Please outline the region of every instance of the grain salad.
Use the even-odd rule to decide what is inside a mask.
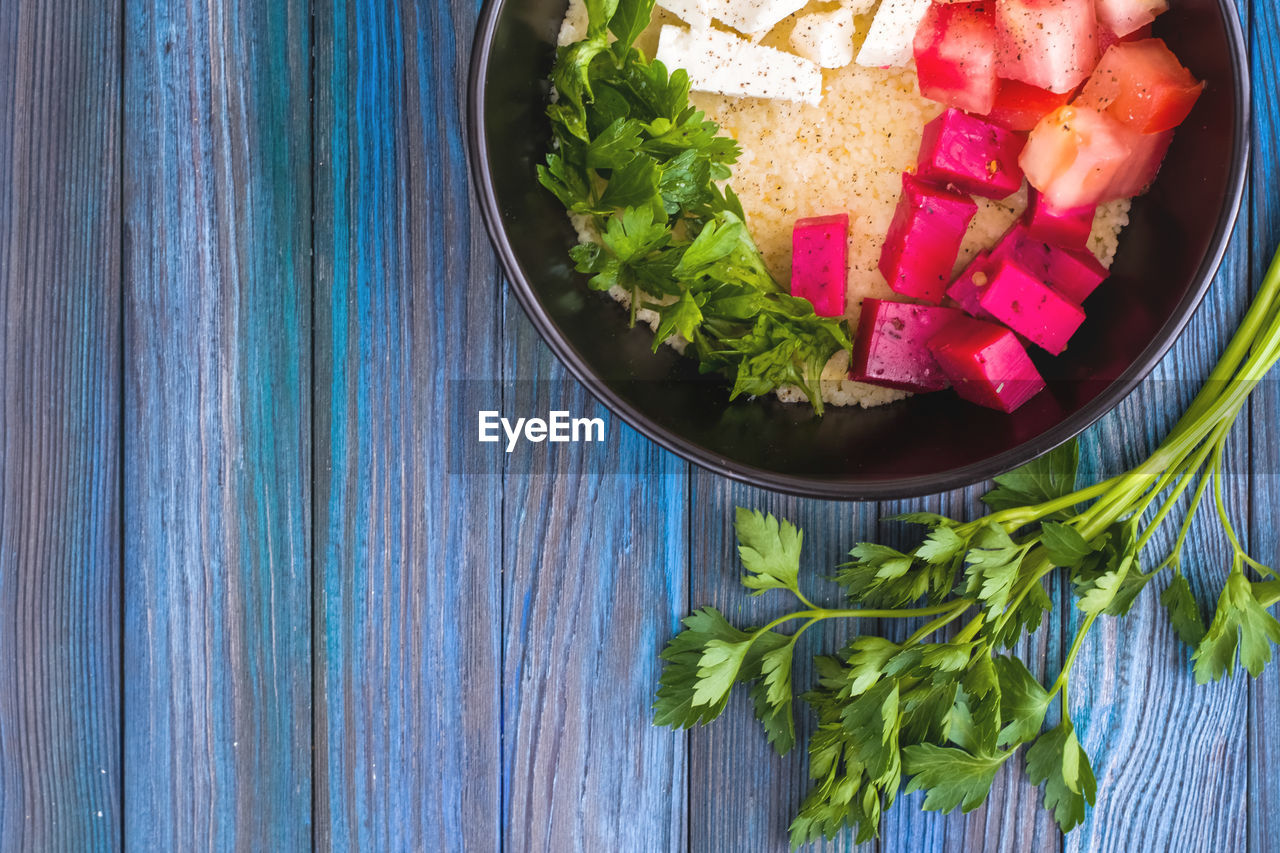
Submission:
[[[903,176],[914,172],[926,126],[944,113],[945,105],[923,96],[914,61],[902,67],[871,67],[849,61],[841,67],[821,69],[821,101],[815,104],[800,96],[793,100],[690,91],[688,101],[741,146],[728,183],[740,198],[751,237],[772,277],[785,284],[792,276],[793,231],[798,219],[839,212],[848,214],[848,261],[843,312],[851,329],[856,328],[863,300],[899,300],[883,272],[882,253],[903,193]],[[820,41],[811,22],[821,18],[849,28],[854,53],[861,49],[873,22],[874,0],[811,3],[750,39],[750,44],[794,53],[809,46],[822,57],[842,52]],[[1021,220],[1029,204],[1026,184],[1018,191],[1001,199],[975,198],[977,212],[967,226],[952,272],[956,276]],[[829,405],[874,407],[909,396],[907,391],[849,380],[850,352],[836,351],[821,372],[821,399]],[[1129,215],[1130,198],[1105,200],[1097,206],[1086,246],[1104,270],[1110,268]],[[648,57],[657,54],[663,30],[685,26],[675,15],[658,6],[634,45]],[[587,34],[587,13],[583,0],[571,0],[559,37],[562,46],[578,42]],[[588,216],[570,215],[582,241],[600,241]],[[797,386],[785,385],[774,390],[782,401],[803,402],[808,396]],[[659,313],[639,308],[634,316],[658,330]],[[632,292],[615,286],[610,295],[629,307]],[[708,26],[740,40],[742,35],[715,21]],[[673,334],[666,341],[681,349],[689,342]]]

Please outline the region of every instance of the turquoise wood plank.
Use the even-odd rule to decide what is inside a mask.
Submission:
[[[309,7],[303,0],[234,0],[211,4],[179,0],[139,0],[128,5],[125,25],[125,237],[124,688],[125,836],[130,846],[145,850],[302,850],[311,844],[310,499],[310,279]]]
[[[508,456],[503,467],[503,701],[504,849],[514,851],[676,851],[686,849],[686,736],[650,725],[650,709],[660,670],[659,651],[688,610],[688,465],[609,416],[552,356],[507,291],[504,410],[509,417],[543,416],[552,409],[605,420],[605,444],[527,445]]]
[[[467,53],[476,18],[472,2],[327,0],[316,5],[316,378],[315,385],[317,590],[315,606],[317,846],[323,849],[428,850],[493,850],[499,847],[499,737],[501,496],[498,479],[449,467],[450,451],[474,440],[481,391],[500,377],[501,318],[495,265],[481,224],[467,205],[468,181],[460,131]]]
[[[1051,815],[1041,807],[1040,791],[1029,784],[1020,757],[1009,762],[999,773],[986,803],[970,813],[955,812],[944,814],[922,811],[924,792],[900,796],[897,805],[884,817],[880,850],[895,853],[964,853],[978,849],[987,853],[1020,853],[1058,848],[1061,835]],[[1055,617],[1062,612],[1065,595],[1063,584],[1046,583],[1057,609],[1032,636],[1021,641],[1015,651],[1039,678],[1056,672],[1064,653],[1062,620]],[[882,504],[877,508],[881,519],[906,512],[929,511],[963,519],[979,518],[990,510],[979,500],[988,488],[984,485],[923,499]],[[881,522],[875,532],[876,540],[904,549],[918,542],[918,534],[898,524]],[[887,636],[904,640],[910,633],[899,625],[880,624]]]
[[[1276,144],[1280,131],[1280,107],[1274,94],[1280,90],[1280,11],[1272,0],[1252,1],[1251,53],[1254,90],[1254,149],[1251,218],[1251,278],[1256,287],[1280,244],[1280,147]],[[1248,805],[1250,850],[1280,850],[1280,782],[1275,771],[1280,765],[1280,667],[1274,662],[1251,687],[1249,712],[1250,734]],[[1280,377],[1274,375],[1262,387],[1252,403],[1253,426],[1251,441],[1249,539],[1256,557],[1271,566],[1280,566],[1280,533],[1275,522],[1280,514],[1280,440],[1273,425],[1280,421]]]
[[[120,2],[54,1],[0,4],[0,849],[104,851],[121,848],[120,681],[120,255]]]
[[[1244,678],[1205,687],[1195,685],[1189,653],[1173,633],[1158,595],[1169,580],[1162,576],[1138,598],[1131,612],[1121,620],[1105,617],[1097,621],[1077,661],[1071,683],[1072,717],[1099,782],[1097,802],[1083,824],[1065,838],[1065,851],[1212,851],[1245,849],[1246,765],[1248,684]],[[1248,223],[1243,217],[1212,289],[1178,342],[1145,383],[1087,435],[1081,451],[1090,481],[1130,468],[1145,459],[1184,411],[1235,330],[1248,302]],[[1214,524],[1197,524],[1184,552],[1184,567],[1204,602],[1214,601],[1230,563],[1230,550]],[[1227,454],[1228,494],[1238,519],[1247,518],[1247,481],[1237,473],[1248,469],[1247,418],[1242,420]],[[1148,567],[1160,562],[1177,529],[1169,524],[1148,552]],[[1074,612],[1068,629],[1074,634],[1079,614]]]
[[[802,702],[796,703],[797,747],[785,756],[778,756],[753,716],[750,699],[742,689],[736,689],[722,716],[704,728],[693,728],[689,736],[689,850],[694,851],[787,851],[789,823],[808,789],[806,742],[814,721]],[[824,580],[855,543],[875,527],[876,505],[803,500],[744,486],[695,468],[692,485],[691,516],[690,606],[713,605],[739,626],[762,624],[794,608],[795,600],[782,591],[751,597],[740,583],[742,571],[732,524],[737,506],[785,517],[805,531],[802,565],[805,593],[818,603],[838,601],[838,588]],[[814,625],[800,641],[792,679],[796,686],[812,682],[812,654],[838,650],[850,636],[877,629],[874,623],[831,622]],[[815,845],[815,850],[875,850],[875,845],[853,846],[850,836],[831,844]]]

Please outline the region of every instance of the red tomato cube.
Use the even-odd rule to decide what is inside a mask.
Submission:
[[[997,125],[1016,131],[1031,131],[1045,116],[1070,102],[1071,93],[1058,94],[1017,81],[1001,79],[993,108],[987,114],[987,120]]]
[[[915,37],[914,49],[920,92],[925,97],[952,107],[983,115],[990,112],[995,103],[998,84],[996,73],[996,41],[994,20],[988,6],[980,2],[961,4],[931,6]]]
[[[1000,77],[1019,81],[1060,94],[1070,92],[1086,79],[1097,64],[1099,56],[1096,16],[1092,0],[996,0],[995,13],[998,52],[997,69]]]
[[[1147,39],[1142,41],[1122,42],[1109,48],[1076,101],[1077,105],[1105,112],[1140,133],[1153,134],[1173,129],[1184,121],[1194,106],[1204,88],[1160,39]]]
[[[1055,208],[1067,210],[1095,205],[1126,196],[1117,195],[1114,190],[1122,181],[1122,172],[1127,168],[1139,142],[1135,134],[1111,116],[1089,109],[1071,105],[1061,108],[1043,119],[1031,133],[1020,158],[1020,164],[1030,184],[1042,194],[1046,202]]]
[[[1096,0],[1096,14],[1099,24],[1120,38],[1129,35],[1154,21],[1156,17],[1169,9],[1168,0]]]

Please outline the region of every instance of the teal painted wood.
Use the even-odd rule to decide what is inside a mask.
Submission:
[[[605,445],[526,446],[507,457],[503,469],[503,711],[504,849],[512,851],[680,851],[687,843],[685,736],[650,725],[650,706],[661,668],[657,654],[688,611],[689,466],[611,417],[554,359],[511,296],[506,301],[503,410],[512,417],[562,409],[576,416],[605,418]]]
[[[121,846],[119,583],[120,393],[120,3],[52,0],[46,3],[0,3],[0,851],[117,851]]]
[[[1253,0],[1250,34],[1254,92],[1254,152],[1251,203],[1250,271],[1256,287],[1280,244],[1280,106],[1274,94],[1280,90],[1280,11],[1272,0]],[[1280,668],[1273,664],[1250,690],[1249,723],[1250,738],[1248,800],[1249,849],[1259,851],[1280,850],[1280,779],[1276,773],[1280,763]],[[1254,555],[1268,565],[1280,567],[1280,529],[1276,523],[1280,513],[1280,439],[1274,426],[1280,421],[1280,388],[1274,375],[1261,389],[1252,403],[1251,464],[1249,468],[1250,520],[1248,534]]]
[[[748,695],[737,689],[721,718],[689,734],[689,849],[693,851],[782,851],[788,849],[788,825],[809,787],[805,744],[813,723],[802,702],[796,704],[797,747],[785,756],[778,756],[754,718]],[[714,606],[738,626],[760,625],[793,609],[796,601],[782,591],[751,597],[739,583],[742,572],[732,525],[736,506],[773,514],[789,520],[805,531],[802,571],[806,593],[817,602],[835,603],[836,587],[822,580],[875,522],[875,505],[801,500],[737,484],[696,468],[693,475],[691,506],[691,607]],[[811,682],[813,653],[837,650],[852,635],[875,627],[862,623],[833,622],[814,625],[800,641],[793,674],[795,685]],[[875,849],[872,844],[858,848],[847,838],[821,847],[831,850]]]
[[[1207,687],[1195,684],[1189,653],[1173,633],[1157,595],[1169,581],[1163,576],[1139,597],[1130,613],[1121,620],[1105,617],[1097,622],[1077,661],[1071,682],[1071,713],[1098,780],[1098,800],[1082,825],[1065,838],[1065,851],[1214,851],[1247,849],[1246,791],[1249,738],[1247,727],[1247,676]],[[1144,459],[1181,415],[1216,362],[1249,303],[1249,222],[1244,214],[1208,296],[1173,349],[1141,387],[1085,437],[1082,456],[1091,480],[1128,468]],[[1230,548],[1207,512],[1183,551],[1185,570],[1206,606],[1211,608],[1230,564]],[[1228,499],[1241,522],[1248,516],[1247,477],[1249,420],[1245,417],[1238,426],[1226,458]],[[1169,524],[1148,551],[1148,566],[1160,562],[1177,529]],[[1073,634],[1080,621],[1075,613],[1068,628]],[[1248,8],[1240,9],[1247,24]]]
[[[316,845],[319,849],[420,850],[496,850],[499,846],[501,479],[449,466],[450,450],[473,441],[484,391],[500,378],[501,315],[495,266],[482,226],[467,203],[468,183],[460,129],[467,54],[476,14],[471,2],[330,0],[316,4],[316,481]]]
[[[310,263],[309,8],[303,0],[232,0],[214,5],[176,0],[137,0],[126,7],[125,190],[124,726],[125,836],[130,847],[146,850],[303,850],[311,845],[310,498]]]

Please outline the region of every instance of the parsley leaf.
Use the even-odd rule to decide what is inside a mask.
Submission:
[[[1220,597],[1214,618],[1194,654],[1196,680],[1202,684],[1218,680],[1233,673],[1238,649],[1240,662],[1253,677],[1259,675],[1272,656],[1271,644],[1280,642],[1280,623],[1256,600],[1251,586],[1243,572],[1237,570],[1231,573]]]
[[[1053,811],[1057,822],[1063,832],[1067,832],[1083,821],[1086,803],[1092,805],[1096,798],[1096,782],[1087,755],[1080,744],[1070,720],[1065,718],[1058,726],[1042,735],[1028,751],[1026,761],[1028,777],[1033,784],[1045,784],[1044,802],[1046,809]]]
[[[1000,731],[998,745],[1004,747],[1014,746],[1032,741],[1039,734],[1052,697],[1019,659],[1008,656],[997,656],[994,661],[1000,687],[1001,718],[1007,722]]]
[[[1079,459],[1078,444],[1073,441],[1063,445],[1031,462],[1013,471],[995,478],[996,487],[981,498],[990,507],[996,510],[1025,507],[1038,504],[1068,495],[1075,489]],[[1050,518],[1062,518],[1067,516],[1065,511]]]
[[[1179,572],[1175,572],[1171,582],[1161,595],[1161,601],[1168,613],[1171,625],[1182,642],[1193,649],[1199,646],[1207,631],[1197,602],[1186,578]]]
[[[965,813],[974,810],[986,800],[998,769],[1002,766],[1007,755],[976,756],[959,749],[926,743],[906,746],[903,751],[905,772],[913,775],[906,789],[907,794],[923,789],[927,792],[923,808],[932,811],[949,812],[960,806]]]
[[[654,706],[655,724],[684,728],[700,723],[704,724],[719,716],[727,702],[729,690],[745,652],[728,651],[748,641],[750,635],[731,626],[717,609],[707,607],[696,611],[683,620],[686,629],[672,639],[661,654],[664,666]],[[713,643],[718,651],[704,665],[704,658]],[[723,672],[731,665],[733,672],[727,684],[723,683]],[[739,663],[730,664],[735,656]]]
[[[742,584],[758,594],[770,589],[785,589],[798,592],[799,563],[804,536],[792,523],[742,508],[737,508],[735,527],[739,544],[739,554],[747,573],[742,579]]]

